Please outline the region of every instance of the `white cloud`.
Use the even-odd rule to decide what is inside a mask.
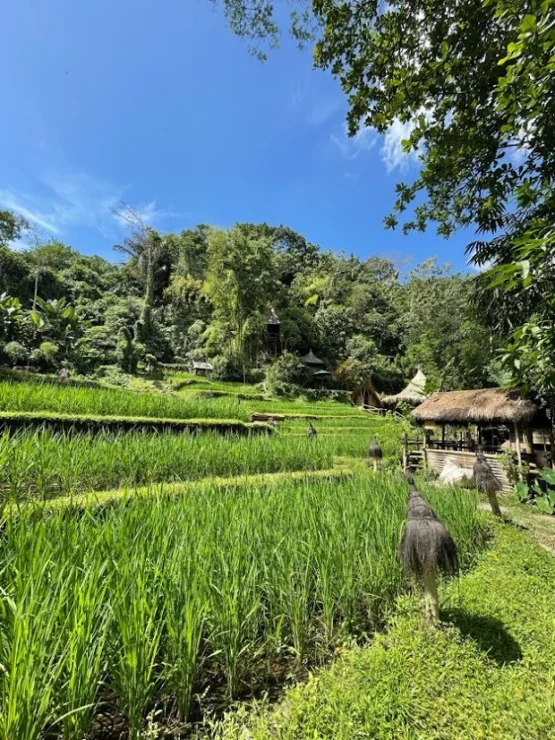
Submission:
[[[331,97],[320,100],[310,107],[307,114],[307,123],[312,126],[319,126],[326,122],[331,117],[342,107],[343,102],[341,98],[337,97]]]
[[[23,216],[33,225],[50,236],[62,236],[70,228],[79,226],[95,229],[108,239],[116,239],[121,235],[122,227],[128,227],[128,222],[115,213],[122,203],[126,188],[102,181],[82,173],[69,173],[51,172],[42,179],[44,187],[42,194],[32,196],[7,189],[0,189],[0,206]],[[164,218],[186,216],[162,209],[153,200],[135,208],[139,217],[146,225],[158,225]]]
[[[407,169],[411,164],[415,164],[418,161],[417,152],[413,150],[408,154],[403,150],[402,141],[409,138],[414,126],[411,122],[402,122],[396,119],[386,132],[381,149],[381,156],[386,166],[388,173],[398,169],[402,171]]]
[[[365,152],[372,150],[377,142],[377,134],[371,127],[361,127],[355,135],[351,137],[348,134],[348,128],[344,123],[342,135],[332,134],[330,138],[331,142],[338,147],[343,156],[349,159],[355,159]]]
[[[52,234],[59,234],[59,229],[51,214],[43,213],[34,206],[28,196],[17,195],[6,189],[0,189],[0,206],[17,214],[24,217],[30,222]]]

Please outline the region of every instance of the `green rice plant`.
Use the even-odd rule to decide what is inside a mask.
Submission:
[[[173,557],[162,589],[165,605],[166,636],[165,645],[165,677],[169,690],[175,698],[178,717],[182,722],[189,718],[195,684],[200,670],[201,660],[201,643],[208,611],[208,584],[206,580],[198,577],[202,570],[198,561],[198,554],[190,548],[177,550],[179,557]]]
[[[70,560],[62,565],[62,577],[53,580],[51,570],[52,543],[44,522],[31,530],[7,522],[7,538],[13,538],[14,547],[4,555],[2,566],[2,588],[0,604],[0,662],[2,669],[0,688],[0,739],[5,740],[35,740],[52,720],[51,711],[59,706],[56,690],[67,657],[60,620],[64,579],[72,566]]]
[[[111,613],[107,607],[105,572],[105,563],[93,560],[90,564],[85,565],[85,570],[75,569],[69,571],[63,604],[65,612],[64,627],[66,634],[66,650],[61,674],[59,691],[61,699],[61,706],[65,709],[61,721],[63,740],[80,740],[87,735],[95,713],[108,629],[111,623]]]
[[[26,412],[45,411],[74,415],[139,417],[167,419],[233,419],[248,420],[248,412],[233,399],[223,398],[214,399],[181,397],[170,394],[136,392],[117,389],[76,387],[48,384],[18,383],[4,380],[0,382],[0,410],[5,411],[15,411]]]
[[[165,604],[158,598],[156,582],[147,562],[145,548],[140,546],[135,549],[133,558],[118,558],[118,567],[114,573],[113,592],[114,625],[115,629],[114,642],[110,649],[108,667],[123,705],[124,712],[129,722],[129,740],[140,737],[146,712],[155,694],[155,675],[164,621]],[[120,541],[130,544],[126,533]]]
[[[259,435],[248,437],[230,435],[223,437],[214,433],[198,435],[151,434],[143,432],[128,434],[67,434],[39,431],[0,434],[0,491],[6,500],[15,501],[73,495],[81,492],[124,487],[130,489],[162,481],[166,482],[193,480],[216,475],[225,476],[298,470],[314,470],[332,467],[336,446],[332,440],[318,440],[315,445],[304,437],[293,438],[276,435]]]
[[[68,740],[89,735],[97,713],[125,716],[129,738],[141,737],[148,714],[154,710],[170,728],[190,719],[198,695],[220,704],[225,697],[238,697],[299,663],[312,665],[329,656],[334,648],[379,626],[403,585],[396,552],[406,508],[407,486],[398,472],[365,473],[345,480],[284,480],[281,485],[197,486],[182,497],[170,498],[161,493],[127,500],[126,505],[87,510],[77,517],[72,509],[51,513],[39,506],[22,507],[4,523],[0,570],[3,590],[0,601],[0,739],[30,740],[55,733]],[[471,563],[484,534],[473,493],[429,490],[435,507],[459,545],[463,566]]]

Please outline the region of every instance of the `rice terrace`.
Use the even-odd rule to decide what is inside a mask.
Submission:
[[[3,14],[3,111],[0,129],[0,740],[544,740],[555,737],[555,131],[555,0],[388,0],[210,0],[153,2],[10,3]]]

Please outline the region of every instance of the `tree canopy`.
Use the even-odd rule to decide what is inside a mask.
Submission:
[[[364,260],[340,252],[324,251],[288,226],[241,223],[226,231],[202,225],[173,234],[162,234],[151,228],[133,229],[130,237],[114,249],[127,255],[125,263],[112,263],[100,257],[87,256],[56,240],[21,252],[1,247],[3,296],[0,300],[0,361],[12,364],[30,364],[49,371],[69,362],[78,372],[103,374],[116,367],[132,373],[140,363],[151,368],[154,361],[186,363],[209,358],[219,375],[230,379],[257,378],[270,361],[265,343],[268,322],[273,310],[279,320],[281,350],[297,358],[312,349],[334,373],[328,380],[330,387],[348,388],[370,375],[380,390],[396,392],[417,367],[422,367],[436,388],[474,387],[489,384],[495,347],[485,326],[476,317],[468,296],[474,291],[475,277],[455,273],[431,259],[402,277],[390,260],[375,256]],[[285,360],[284,366],[296,367],[294,360]]]
[[[422,230],[433,223],[441,235],[448,236],[461,227],[472,227],[479,235],[468,247],[469,258],[484,271],[477,292],[481,310],[498,336],[513,332],[503,359],[518,382],[555,403],[555,378],[539,368],[550,368],[550,353],[555,345],[554,232],[555,123],[552,114],[555,91],[555,0],[388,0],[314,0],[292,18],[305,20],[315,38],[314,57],[316,66],[330,70],[340,81],[349,103],[348,128],[352,136],[364,125],[384,134],[391,126],[402,124],[409,133],[402,146],[418,160],[419,167],[412,181],[398,183],[394,210],[384,218],[387,227]],[[226,11],[234,32],[255,39],[263,37],[265,25],[272,44],[276,42],[280,3],[263,0],[226,0]]]

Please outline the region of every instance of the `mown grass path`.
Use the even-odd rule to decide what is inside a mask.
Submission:
[[[313,675],[307,684],[291,689],[279,705],[248,715],[244,709],[210,732],[211,737],[261,740],[266,737],[353,740],[365,738],[479,739],[544,738],[555,737],[555,559],[533,541],[530,536],[511,525],[495,524],[493,545],[481,555],[474,569],[442,590],[444,627],[436,631],[423,627],[417,597],[402,597],[386,632],[377,636],[370,647],[349,650],[330,668]]]

